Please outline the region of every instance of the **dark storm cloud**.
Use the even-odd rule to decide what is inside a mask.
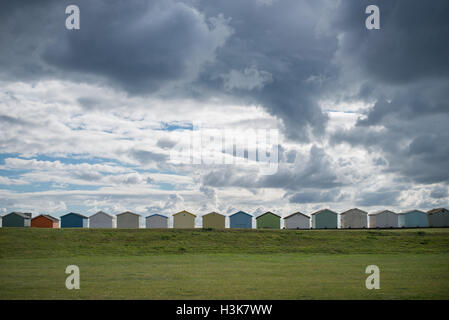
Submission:
[[[31,1],[3,3],[0,11],[9,13],[1,22],[0,39],[3,47],[0,59],[3,69],[18,78],[24,79],[54,76],[89,81],[102,79],[111,84],[117,84],[132,93],[149,94],[171,82],[193,81],[204,63],[213,61],[215,50],[223,44],[232,32],[226,25],[226,20],[220,16],[214,17],[205,17],[196,9],[178,1],[164,0],[146,1],[142,0],[80,1],[49,1],[41,2]],[[77,4],[80,9],[80,30],[65,30],[65,7],[70,4]]]
[[[432,189],[430,196],[435,199],[440,199],[447,198],[449,195],[448,188],[445,186],[438,186]]]
[[[430,2],[418,0],[398,0],[394,1],[386,0],[364,0],[360,1],[342,1],[338,11],[334,17],[333,23],[336,29],[344,33],[339,51],[339,55],[348,63],[345,67],[361,66],[372,79],[392,84],[400,84],[421,79],[440,77],[447,78],[449,71],[449,65],[447,61],[449,54],[449,43],[445,40],[449,35],[449,20],[447,16],[449,9],[449,2],[445,0],[437,0]],[[380,30],[369,30],[357,26],[363,25],[366,18],[365,9],[370,4],[375,4],[380,8],[381,16],[381,25]]]
[[[434,1],[430,3],[419,1],[375,1],[381,11],[381,29],[374,31],[355,28],[354,24],[361,23],[364,18],[361,10],[372,1],[361,1],[350,4],[344,0],[334,24],[343,33],[336,56],[344,73],[351,75],[345,78],[347,87],[361,85],[361,90],[353,98],[375,103],[363,118],[359,119],[354,129],[339,131],[330,139],[335,143],[346,142],[354,146],[364,147],[373,152],[383,154],[388,163],[384,170],[399,173],[415,182],[428,184],[441,182],[449,183],[449,167],[446,162],[449,157],[449,132],[446,127],[449,120],[449,64],[447,58],[449,54],[449,44],[446,40],[449,36],[449,21],[446,16],[449,11],[449,3],[445,1]]]
[[[329,189],[342,185],[335,173],[331,160],[324,150],[313,145],[307,159],[297,158],[293,168],[282,166],[281,165],[275,174],[263,176],[258,183],[259,187],[280,188],[284,188],[290,190],[298,190],[304,188],[312,188]]]
[[[229,166],[225,166],[223,169],[213,170],[209,172],[202,177],[202,183],[204,186],[215,187],[236,187],[251,188],[255,187],[257,176],[256,174],[252,175],[246,173],[242,173]]]
[[[325,191],[321,192],[317,190],[313,190],[311,191],[305,191],[296,193],[289,198],[289,203],[313,203],[332,202],[341,200],[342,196],[341,196],[339,191],[337,190]]]
[[[13,80],[39,80],[45,78],[50,72],[49,67],[42,59],[40,55],[46,47],[51,39],[51,35],[58,21],[63,25],[65,19],[63,15],[58,15],[55,13],[60,12],[64,13],[64,8],[61,1],[44,0],[39,2],[31,0],[15,1],[8,0],[0,2],[0,79]]]
[[[232,95],[254,100],[262,105],[273,115],[281,119],[288,138],[299,141],[309,141],[311,132],[318,136],[324,132],[328,118],[318,106],[318,100],[324,87],[310,79],[332,79],[335,68],[331,61],[333,54],[337,47],[336,38],[318,32],[320,19],[326,11],[322,1],[274,1],[270,4],[263,4],[259,1],[222,0],[224,1],[200,1],[200,6],[209,16],[221,13],[231,18],[230,25],[234,30],[234,34],[218,52],[217,61],[209,70],[212,74],[202,74],[200,81],[221,90],[224,84],[218,79],[214,79],[211,75],[239,71],[243,73],[248,67],[270,74],[270,79],[260,90],[248,90],[238,87],[231,90]]]
[[[318,106],[317,99],[322,93],[322,84],[311,80],[319,78],[331,79],[335,68],[330,61],[338,43],[335,38],[318,32],[318,23],[325,7],[321,1],[275,1],[269,5],[257,0],[247,1],[230,0],[226,1],[140,1],[78,1],[69,2],[80,6],[81,14],[81,30],[66,31],[64,8],[68,3],[57,1],[42,4],[27,2],[27,6],[13,9],[11,4],[5,9],[12,13],[11,18],[1,22],[3,31],[18,28],[24,36],[23,41],[14,41],[1,61],[14,73],[14,77],[25,78],[37,75],[68,78],[77,81],[100,81],[119,86],[134,94],[147,94],[158,93],[168,97],[173,95],[206,98],[212,95],[225,97],[243,102],[258,103],[283,121],[288,138],[308,142],[311,132],[318,136],[324,132],[328,118]],[[11,37],[9,32],[3,32],[2,42],[7,43]],[[89,107],[91,101],[80,101]],[[34,13],[35,7],[41,10]]]
[[[373,192],[364,192],[359,195],[356,199],[356,205],[361,206],[392,206],[397,204],[397,200],[400,194],[400,191],[392,190],[381,189]]]
[[[80,10],[82,10],[82,25],[79,31],[61,32],[55,43],[47,48],[44,58],[50,64],[66,70],[84,72],[102,76],[117,82],[129,92],[147,94],[161,88],[169,82],[195,79],[203,63],[213,60],[215,50],[224,43],[230,32],[226,27],[226,20],[216,17],[208,20],[196,10],[183,3],[169,0],[145,1],[79,1]]]
[[[399,173],[419,183],[433,183],[442,182],[449,183],[449,168],[448,164],[449,154],[449,131],[447,127],[449,120],[449,81],[445,84],[421,82],[417,84],[398,88],[389,102],[381,98],[367,114],[365,118],[358,121],[354,129],[339,131],[330,139],[334,143],[346,142],[354,146],[363,147],[376,153],[383,153],[389,165],[384,170]],[[382,129],[378,129],[380,125]]]
[[[201,99],[213,96],[260,104],[270,113],[282,120],[287,138],[302,142],[308,141],[325,133],[328,117],[319,107],[320,99],[331,98],[353,101],[375,102],[374,107],[351,130],[337,132],[331,141],[337,144],[345,142],[379,153],[386,161],[385,169],[406,176],[419,183],[449,182],[449,133],[447,129],[449,106],[449,42],[448,0],[435,0],[428,3],[420,0],[332,1],[285,1],[197,0],[115,1],[2,1],[0,5],[0,77],[9,80],[32,80],[51,77],[76,81],[97,81],[122,88],[133,94],[164,93],[166,97],[175,96]],[[212,185],[220,181],[229,185],[282,186],[292,190],[301,185],[324,188],[337,186],[334,172],[318,157],[317,165],[310,164],[308,174],[280,169],[278,174],[250,183],[225,171],[212,173],[204,181]],[[81,29],[76,31],[65,30],[65,6],[72,3],[81,6]],[[381,12],[381,30],[365,30],[365,7],[370,4],[379,5]],[[150,154],[136,152],[133,156],[140,161],[165,161]],[[88,110],[97,102],[82,97],[79,101]],[[359,88],[355,95],[348,89]]]
[[[449,149],[447,141],[449,141],[449,135],[447,132],[447,120],[443,119],[433,118],[431,119],[405,123],[398,122],[395,128],[387,129],[380,133],[373,130],[361,130],[358,128],[344,132],[340,132],[335,135],[333,139],[339,143],[343,142],[347,142],[354,146],[360,146],[368,149],[375,153],[383,153],[388,162],[389,166],[384,167],[386,171],[399,173],[405,177],[419,183],[429,184],[441,182],[449,183],[449,168],[447,164],[449,157]]]
[[[253,174],[244,173],[232,167],[227,167],[224,169],[214,170],[204,175],[202,181],[203,185],[215,187],[221,187],[228,186],[250,188],[278,188],[290,190],[300,190],[305,188],[328,189],[343,186],[336,175],[330,158],[323,149],[313,146],[310,151],[308,157],[302,158],[297,157],[296,162],[292,165],[288,166],[281,164],[275,174],[271,175],[260,176]]]

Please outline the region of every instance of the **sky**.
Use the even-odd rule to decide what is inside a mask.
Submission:
[[[184,209],[199,215],[214,211],[229,215],[241,209],[255,216],[270,210],[282,216],[298,211],[309,214],[325,207],[340,212],[357,207],[369,212],[385,209],[399,211],[449,206],[449,34],[449,1],[383,0],[358,1],[314,0],[186,0],[11,1],[0,1],[0,214],[16,211],[51,214],[57,217],[71,211],[90,215],[100,210],[113,214],[129,210],[145,216],[156,213],[170,216]],[[380,9],[380,29],[367,30],[365,8],[373,3]],[[76,4],[80,10],[80,29],[66,29],[66,6]],[[175,151],[190,145],[200,135],[200,147],[174,160]],[[232,143],[244,146],[240,155]],[[260,139],[267,138],[267,154]]]

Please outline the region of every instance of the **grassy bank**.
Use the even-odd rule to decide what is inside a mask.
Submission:
[[[93,229],[71,229],[1,228],[0,233],[0,258],[33,258],[101,255],[110,256],[136,256],[192,253],[199,254],[233,253],[266,254],[271,253],[344,254],[404,253],[449,253],[449,229],[368,230],[308,230],[304,231],[288,230],[207,230],[200,229],[190,230],[168,229],[164,230],[130,229],[111,229],[107,230]]]
[[[449,299],[449,229],[382,230],[319,230],[297,231],[223,230],[75,230],[15,229],[1,228],[0,233],[0,299]],[[72,264],[79,266],[81,274],[81,290],[67,290],[65,286],[65,267]],[[380,290],[366,290],[365,285],[365,267],[372,264],[380,268]]]

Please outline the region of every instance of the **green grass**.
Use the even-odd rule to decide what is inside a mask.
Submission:
[[[1,228],[0,233],[0,299],[449,299],[449,229],[371,230],[323,230],[319,231],[255,230],[99,230],[92,229],[78,230],[71,229],[59,230]],[[66,290],[65,285],[65,267],[71,264],[79,265],[81,273],[81,290]],[[381,290],[366,290],[365,285],[365,267],[372,264],[380,266]]]
[[[279,253],[332,254],[413,253],[449,253],[449,229],[368,230],[308,230],[304,231],[288,230],[205,230],[201,229],[189,230],[170,229],[162,230],[134,229],[75,229],[1,228],[0,233],[0,258],[24,258],[57,257],[106,255],[107,256],[138,256],[188,253],[197,254],[233,253],[264,254]]]

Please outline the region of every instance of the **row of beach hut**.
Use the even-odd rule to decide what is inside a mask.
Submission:
[[[300,212],[296,212],[283,218],[275,213],[267,212],[256,217],[256,228],[261,229],[281,229],[281,219],[284,219],[284,229],[337,229],[390,228],[404,228],[449,227],[449,210],[442,208],[433,209],[427,212],[416,210],[399,213],[385,210],[370,214],[355,207],[340,214],[328,209],[324,209],[313,213],[309,216]],[[114,216],[101,211],[88,217],[81,214],[72,212],[64,215],[58,219],[49,215],[43,214],[33,218],[31,213],[12,212],[0,218],[0,226],[9,227],[72,228],[140,228],[143,221],[141,215],[127,211]],[[202,216],[202,228],[226,228],[226,218],[229,217],[229,228],[249,229],[253,228],[253,215],[240,211],[228,216],[214,212],[209,213]],[[195,228],[196,215],[184,210],[173,215],[173,228]],[[159,214],[153,214],[145,218],[145,228],[168,228],[169,217]]]

